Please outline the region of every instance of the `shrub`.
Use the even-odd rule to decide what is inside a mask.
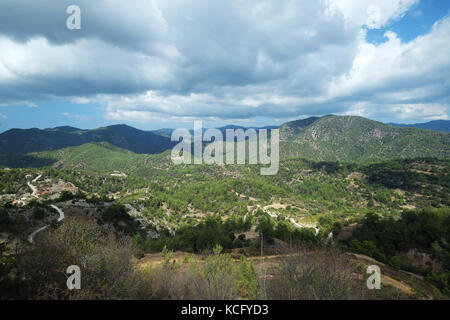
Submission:
[[[3,209],[0,209],[0,227],[5,230],[7,230],[11,227],[13,222],[9,215],[7,211]]]
[[[267,296],[269,299],[282,300],[338,300],[361,299],[363,295],[363,287],[355,283],[353,276],[356,266],[354,266],[343,256],[333,251],[315,252],[314,255],[303,253],[284,257],[279,265],[274,267],[270,274],[274,275],[267,283]]]
[[[43,219],[46,215],[46,213],[44,209],[40,208],[37,208],[37,207],[33,209],[32,217],[35,219],[39,220]]]
[[[127,213],[126,209],[123,205],[119,204],[113,204],[104,210],[102,214],[102,219],[106,222],[114,222],[120,220],[129,220],[130,218],[128,214]]]
[[[20,299],[146,299],[151,296],[147,280],[140,271],[135,269],[132,262],[133,249],[129,238],[118,237],[110,230],[106,230],[95,223],[85,218],[69,217],[65,223],[55,230],[50,229],[41,235],[40,239],[32,249],[23,253],[17,267],[18,278],[23,280],[17,297],[9,297]],[[63,271],[70,265],[77,265],[81,268],[82,276],[82,290],[67,290],[66,283],[66,276]]]

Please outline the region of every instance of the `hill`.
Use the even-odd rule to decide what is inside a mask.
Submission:
[[[226,125],[226,126],[215,128],[218,130],[225,136],[227,128],[228,129],[234,130],[241,129],[245,131],[249,129],[260,130],[260,129],[264,129],[269,130],[279,128],[276,126],[252,127],[246,127],[235,125]],[[162,128],[164,129],[160,129],[156,130],[150,132],[152,132],[159,135],[170,138],[172,134],[172,132],[176,129]],[[193,135],[195,130],[191,129],[189,130],[191,134],[192,135]],[[209,129],[207,128],[203,128],[203,132]]]
[[[447,159],[450,155],[450,133],[439,132],[406,127],[396,127],[360,117],[350,116],[338,116],[331,115],[322,117],[314,117],[285,123],[280,128],[280,158],[299,157],[319,161],[375,161],[379,160],[430,157]],[[154,132],[140,130],[124,125],[115,125],[91,130],[85,130],[66,126],[43,130],[37,129],[12,129],[0,135],[0,152],[3,164],[15,167],[28,166],[35,161],[32,157],[39,158],[39,167],[49,162],[61,160],[59,153],[52,154],[28,155],[33,152],[52,151],[79,146],[89,143],[105,142],[118,148],[130,151],[136,154],[158,154],[170,149],[177,143],[169,140],[170,128]],[[100,153],[91,146],[88,148],[70,149],[71,160],[66,157],[66,161],[74,161],[79,158],[78,151],[85,157],[91,151],[89,158],[93,159]],[[217,128],[224,133],[228,129],[250,129],[245,127],[231,126]],[[264,127],[271,130],[276,127]],[[66,149],[64,155],[68,154]]]
[[[319,118],[312,118],[286,123],[280,127],[280,147],[281,157],[300,157],[317,160],[328,161],[361,161],[387,159],[427,157],[448,158],[450,154],[450,135],[446,133],[436,132],[412,128],[403,128],[395,127],[361,117],[351,116],[338,116],[330,115]]]
[[[426,123],[406,124],[388,123],[389,125],[399,127],[413,127],[422,129],[438,131],[445,132],[450,132],[450,120],[434,120],[436,121],[431,121]]]
[[[29,158],[51,161],[54,167],[35,169],[0,169],[0,215],[11,249],[16,239],[26,239],[31,232],[52,221],[55,215],[48,206],[55,203],[64,210],[69,219],[56,228],[64,235],[76,224],[71,218],[90,219],[95,225],[110,226],[133,237],[132,241],[138,250],[136,258],[168,249],[198,254],[218,244],[237,258],[243,255],[256,259],[260,251],[258,232],[263,229],[265,242],[264,253],[268,256],[291,253],[292,248],[334,248],[329,239],[331,233],[341,249],[354,253],[359,258],[367,254],[364,264],[376,259],[383,268],[383,284],[388,283],[385,275],[398,274],[397,280],[408,284],[406,294],[427,299],[435,294],[434,284],[443,292],[448,292],[448,283],[444,281],[449,268],[439,269],[448,253],[448,247],[441,247],[448,243],[449,161],[436,159],[395,160],[371,164],[320,162],[298,159],[281,160],[279,174],[274,176],[260,176],[259,166],[239,165],[212,166],[208,165],[173,165],[169,159],[170,151],[155,155],[136,154],[104,142],[97,142],[60,150],[27,154]],[[54,229],[48,228],[39,235],[34,248],[46,252],[40,245]],[[408,253],[412,250],[438,258],[428,261],[420,261]],[[420,287],[411,272],[424,276],[429,282],[420,281]],[[385,289],[381,297],[395,296]],[[385,264],[393,268],[392,273],[386,271]],[[325,256],[333,254],[333,249],[327,250]],[[405,209],[419,209],[411,213]],[[318,251],[311,251],[311,255],[316,256]],[[420,243],[411,240],[421,239]]]
[[[107,142],[117,147],[132,151],[136,153],[143,153],[150,154],[159,153],[171,148],[174,144],[169,138],[158,135],[151,132],[142,131],[126,125],[114,125],[91,130],[83,130],[67,126],[41,130],[36,128],[30,129],[12,129],[0,134],[0,154],[4,155],[23,154],[42,151],[55,150],[84,144],[94,142]]]
[[[136,175],[147,177],[156,169],[163,165],[171,165],[170,157],[170,153],[166,152],[159,154],[138,154],[128,150],[117,147],[107,142],[95,142],[84,144],[80,146],[71,147],[55,150],[31,153],[24,155],[8,155],[0,157],[0,164],[7,167],[18,168],[51,166],[53,167],[91,172],[108,173],[118,170],[135,173]]]

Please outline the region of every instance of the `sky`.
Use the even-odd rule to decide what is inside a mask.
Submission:
[[[415,123],[450,118],[450,0],[223,0],[95,0],[0,0],[0,131],[16,128],[44,128],[67,125],[85,129],[122,123],[146,130],[168,128],[193,127],[193,120],[202,120],[207,127],[235,124],[246,126],[277,125],[291,120],[330,114],[361,116],[384,122]],[[68,30],[66,23],[70,15],[66,11],[71,4],[79,6],[81,13],[81,29]]]

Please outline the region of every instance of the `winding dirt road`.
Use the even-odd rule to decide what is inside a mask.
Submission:
[[[55,209],[59,214],[59,218],[57,220],[58,222],[62,221],[65,217],[64,213],[60,208],[55,205],[52,204],[51,207]]]
[[[28,240],[29,243],[33,243],[34,242],[34,238],[36,234],[44,230],[50,226],[48,225],[45,226],[40,228],[34,231],[29,235]]]
[[[289,221],[297,228],[310,228],[315,229],[315,235],[317,236],[319,233],[319,229],[316,225],[304,224],[300,224],[296,222],[294,218],[289,218]],[[275,219],[279,218],[278,217],[278,214],[271,211],[266,208],[268,207],[264,207],[263,210],[264,211],[270,216]]]
[[[33,243],[34,242],[34,238],[36,234],[44,230],[50,226],[48,225],[46,225],[34,231],[29,235],[28,240],[29,243]],[[51,205],[51,207],[55,209],[59,214],[59,218],[57,220],[58,222],[62,221],[65,217],[65,215],[63,211],[58,207],[55,205]]]
[[[39,228],[31,233],[28,237],[28,241],[29,243],[33,243],[34,242],[34,238],[36,234],[44,230],[49,227],[49,225],[45,225],[45,226]],[[55,205],[49,205],[58,212],[59,216],[57,220],[57,222],[58,222],[62,221],[65,217],[64,211]],[[32,194],[33,196],[38,197],[38,192],[37,187],[33,185],[29,182],[27,182],[27,185],[31,188],[33,193]],[[36,182],[41,176],[40,174],[39,176],[35,178],[32,182]]]

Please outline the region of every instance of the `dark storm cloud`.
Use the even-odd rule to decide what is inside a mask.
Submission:
[[[93,1],[83,0],[16,0],[12,1],[2,0],[0,4],[0,32],[18,41],[24,42],[35,37],[43,37],[53,44],[63,44],[70,43],[83,38],[96,38],[126,48],[142,50],[149,52],[157,50],[157,43],[165,34],[167,27],[156,6],[151,1],[139,0],[134,1],[100,0]],[[69,16],[66,12],[67,7],[74,4],[78,5],[81,9],[82,25],[81,30],[69,30],[66,26],[66,21]]]

